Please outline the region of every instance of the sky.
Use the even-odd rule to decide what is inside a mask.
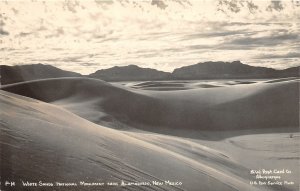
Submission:
[[[143,0],[136,1],[126,0],[50,0],[46,1],[32,0],[0,0],[0,64],[13,65],[34,64],[38,63],[49,64],[62,69],[88,74],[100,69],[133,64],[147,68],[153,68],[163,71],[172,71],[176,68],[207,61],[224,61],[228,62],[239,60],[246,64],[281,69],[300,65],[300,1],[296,0],[275,1],[265,0]]]

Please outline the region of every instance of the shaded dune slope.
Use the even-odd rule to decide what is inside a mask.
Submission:
[[[121,133],[110,129],[93,124],[61,108],[31,99],[29,99],[5,92],[1,91],[1,107],[6,112],[1,112],[1,140],[0,144],[1,152],[1,177],[12,180],[36,181],[51,182],[55,181],[62,182],[75,182],[79,181],[92,182],[120,182],[121,180],[135,182],[140,182],[150,180],[159,180],[159,179],[137,168],[140,165],[133,166],[138,160],[147,160],[145,157],[152,155],[151,162],[158,163],[157,158],[164,157],[161,151],[153,151],[156,149],[143,144],[143,142],[136,140]],[[172,186],[152,186],[138,187],[132,186],[127,190],[183,190]],[[60,187],[60,190],[97,190],[101,189],[110,190],[116,190],[116,187],[106,186],[102,187],[65,187],[67,188]],[[29,190],[40,190],[41,188],[30,187]],[[119,152],[125,148],[121,145],[126,145],[126,152]],[[132,160],[131,155],[137,156],[136,160]],[[176,166],[180,163],[175,161]],[[172,169],[172,165],[167,168]],[[43,186],[43,190],[48,189]]]
[[[152,91],[136,90],[114,85],[98,80],[86,78],[60,78],[26,82],[3,86],[3,90],[63,106],[82,117],[98,124],[105,124],[116,123],[129,125],[141,129],[145,129],[153,131],[159,131],[162,129],[184,129],[207,130],[233,130],[254,128],[259,129],[265,128],[290,127],[298,127],[299,123],[298,118],[299,114],[297,102],[299,95],[299,81],[293,80],[270,83],[262,83],[248,84],[208,89],[195,89],[179,91]]]
[[[250,190],[277,190],[277,187],[262,187],[258,188],[249,185],[248,169],[236,164],[227,157],[213,150],[191,142],[178,139],[183,144],[175,149],[165,149],[164,145],[158,146],[158,142],[169,142],[168,137],[157,136],[147,141],[135,138],[119,131],[94,124],[75,115],[59,107],[3,91],[0,91],[0,102],[3,109],[1,113],[1,140],[0,144],[1,152],[1,177],[13,180],[46,181],[70,182],[83,181],[87,182],[126,181],[139,182],[156,180],[158,181],[169,180],[185,182],[183,186],[134,186],[117,188],[109,186],[100,187],[60,187],[59,190],[175,190],[197,190],[201,188],[208,191],[213,190]],[[29,190],[40,190],[40,187],[30,187]],[[54,190],[51,188],[43,187],[43,190]],[[16,189],[22,190],[22,186]],[[207,157],[213,159],[208,161]],[[197,146],[197,150],[192,149]],[[228,165],[233,168],[228,169]]]

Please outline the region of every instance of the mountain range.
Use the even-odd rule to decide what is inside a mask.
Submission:
[[[235,61],[231,62],[209,62],[199,63],[194,65],[182,67],[174,70],[172,73],[172,79],[186,79],[190,80],[213,79],[248,79],[272,78],[295,77],[299,77],[299,66],[286,69],[282,70],[278,70],[271,68],[261,67],[257,67],[244,64],[239,61]]]
[[[295,77],[299,77],[300,66],[279,70],[263,67],[257,67],[244,64],[239,61],[227,62],[212,62],[210,61],[196,64],[175,69],[172,73],[160,71],[149,68],[144,68],[134,65],[124,66],[120,67],[116,66],[108,69],[99,70],[94,73],[87,75],[82,75],[78,73],[63,70],[50,65],[39,64],[27,65],[18,65],[14,66],[0,65],[1,73],[1,85],[25,81],[40,79],[64,77],[84,77],[95,78],[107,81],[140,81],[163,80],[190,80],[213,79],[252,79],[275,78]]]
[[[170,74],[171,73],[159,71],[154,69],[146,68],[142,68],[138,66],[134,65],[128,65],[130,66],[117,67],[119,66],[111,67],[113,68],[99,70],[94,73],[90,74],[88,77],[101,79],[107,81],[122,81],[126,80],[135,81],[159,80],[169,79]]]
[[[1,80],[1,84],[9,84],[18,82],[34,80],[39,79],[53,78],[64,77],[79,77],[82,75],[81,74],[74,72],[66,71],[55,67],[51,65],[37,64],[34,64],[30,65],[18,65],[14,66],[0,65]]]

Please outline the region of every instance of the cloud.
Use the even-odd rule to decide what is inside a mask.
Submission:
[[[17,14],[16,15],[20,12],[14,8],[10,9],[15,13],[13,14]]]
[[[4,27],[5,25],[5,23],[1,18],[0,23],[0,28]]]
[[[80,4],[79,5],[79,1],[73,0],[67,0],[63,2],[63,8],[74,13],[76,13],[76,9],[78,8]]]
[[[1,26],[0,31],[0,35],[4,35],[3,36],[9,35],[9,32],[4,30],[4,28],[3,30]]]
[[[275,0],[277,1],[271,1],[270,5],[265,9],[268,11],[274,11],[272,10],[278,11],[282,11],[284,8],[282,2],[279,0]]]
[[[102,5],[110,5],[114,3],[113,0],[95,0],[96,3]]]
[[[270,35],[272,36],[254,37],[247,37],[249,36],[243,37],[239,37],[234,39],[230,41],[225,43],[225,45],[227,44],[231,45],[244,46],[274,46],[279,45],[281,44],[296,41],[294,40],[299,39],[299,35],[294,33],[290,33],[286,34],[280,34],[282,35],[274,34]]]
[[[225,30],[223,31],[216,31],[200,33],[196,33],[192,34],[184,35],[182,39],[180,40],[190,40],[202,38],[217,37],[219,37],[232,36],[240,34],[245,34],[245,30],[226,31]]]
[[[98,66],[100,64],[98,63],[80,63],[81,66],[88,66],[89,67],[94,66]]]
[[[22,32],[18,34],[19,35],[17,36],[24,37],[28,36],[32,34],[31,32]]]
[[[165,4],[164,1],[160,0],[152,0],[151,3],[151,5],[155,5],[161,9],[165,9],[168,5]]]
[[[213,49],[214,47],[214,45],[190,45],[186,47],[190,50],[197,50],[202,49],[206,50],[209,49]]]
[[[242,10],[246,10],[250,13],[252,14],[256,13],[256,12],[259,8],[260,7],[251,0],[218,0],[218,5],[217,3],[218,10],[228,15],[228,14],[233,13],[238,13],[242,11]]]
[[[284,58],[288,59],[291,58],[298,58],[299,60],[300,56],[300,52],[289,52],[285,54],[277,54],[279,53],[275,54],[276,53],[272,54],[262,54],[255,57],[257,59],[269,59]]]
[[[258,10],[258,6],[251,1],[247,1],[246,3],[248,8],[251,14],[252,12],[252,14],[255,13],[256,10]]]
[[[240,12],[241,9],[238,3],[238,1],[234,0],[219,0],[218,3],[218,10],[224,12],[224,13],[228,10],[232,12],[236,13]]]
[[[89,72],[93,69],[135,63],[145,66],[154,67],[170,72],[174,67],[193,64],[200,61],[219,60],[227,61],[240,59],[246,63],[256,64],[261,63],[273,67],[292,65],[296,63],[295,59],[299,59],[296,55],[287,62],[283,61],[292,53],[299,52],[299,19],[300,7],[295,6],[294,2],[282,1],[278,3],[256,0],[219,0],[215,1],[201,0],[157,0],[135,1],[124,0],[120,1],[104,0],[82,1],[72,0],[64,1],[21,1],[0,1],[1,17],[0,21],[1,29],[1,47],[6,54],[5,62],[12,65],[22,63],[45,61],[51,64],[59,64],[63,68],[71,68],[83,73]],[[9,47],[14,47],[17,51],[10,50]],[[276,60],[266,58],[268,55]],[[0,56],[0,62],[5,61]]]

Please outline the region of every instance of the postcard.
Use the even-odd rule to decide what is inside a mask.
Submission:
[[[293,0],[279,1],[259,0],[33,0],[0,0],[0,68],[1,74],[0,107],[1,114],[0,131],[0,191],[107,191],[139,190],[154,191],[299,191],[300,138],[299,125],[300,22],[300,2]]]

